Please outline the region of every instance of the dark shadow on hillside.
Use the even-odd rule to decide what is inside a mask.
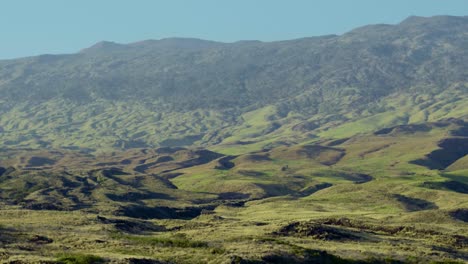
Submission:
[[[1,226],[0,227],[0,243],[1,245],[10,244],[18,242],[19,238],[16,230],[12,229],[13,228],[8,228]]]
[[[438,145],[440,148],[426,155],[426,157],[422,159],[419,159],[409,162],[414,164],[424,166],[430,169],[436,169],[441,170],[445,169],[458,160],[468,154],[468,138],[448,138],[440,141]]]
[[[420,211],[425,210],[438,209],[438,208],[434,203],[421,199],[406,196],[398,194],[394,194],[393,197],[404,207],[406,211]]]
[[[410,134],[418,132],[427,132],[431,130],[432,129],[431,125],[425,124],[412,124],[408,125],[401,125],[393,127],[388,128],[384,128],[374,132],[375,135],[380,135],[399,134],[403,133],[407,134]]]
[[[298,247],[297,245],[293,246],[291,245],[294,249],[294,253],[288,253],[284,252],[280,253],[272,253],[262,256],[260,260],[246,259],[235,255],[230,257],[230,262],[226,263],[245,264],[282,264],[286,263],[297,264],[310,264],[314,263],[321,264],[335,263],[344,264],[403,264],[404,262],[388,258],[380,260],[381,259],[359,260],[345,259],[335,255],[331,254],[326,251],[315,250]]]
[[[177,168],[162,171],[161,173],[168,173],[177,170],[185,168],[187,168],[204,164],[208,163],[216,159],[223,157],[224,155],[218,153],[203,149],[199,150],[197,150],[192,153],[199,157],[175,163],[177,166]]]
[[[454,175],[446,173],[442,173],[441,176],[443,176],[443,177],[451,180],[461,182],[459,181],[464,182],[468,182],[468,175]]]
[[[325,177],[329,177],[333,178],[335,177],[354,182],[356,184],[361,184],[366,183],[373,180],[373,177],[369,175],[360,173],[348,172],[338,171],[335,171],[331,172],[321,172],[315,173],[316,176]]]
[[[127,261],[124,263],[129,264],[169,264],[173,262],[168,262],[157,260],[145,258],[129,258],[124,260]]]
[[[460,126],[460,127],[456,129],[451,131],[451,135],[454,136],[464,137],[468,137],[468,123],[463,120],[455,119],[453,119],[453,122]]]
[[[56,162],[57,161],[44,157],[34,157],[36,156],[32,157],[27,161],[26,167],[38,167],[50,165],[54,165]]]
[[[248,199],[250,196],[250,194],[243,193],[237,192],[226,192],[224,193],[220,193],[218,196],[219,199],[224,200],[239,200]]]
[[[105,169],[98,172],[103,176],[107,178],[109,178],[120,184],[125,185],[130,185],[129,183],[122,179],[117,176],[129,175],[129,173],[123,172],[121,169],[117,168],[108,168],[110,169]]]
[[[453,216],[453,218],[464,222],[468,222],[468,209],[458,209],[453,211],[452,211],[449,213],[452,218]]]
[[[438,190],[447,190],[465,194],[468,194],[468,185],[464,183],[451,180],[453,181],[437,182],[424,182],[421,186],[421,187]]]
[[[152,207],[141,205],[134,205],[136,204],[123,207],[114,214],[121,215],[134,218],[147,219],[192,219],[199,216],[204,209],[213,210],[216,206],[193,207],[177,208],[163,206],[159,207]]]
[[[324,146],[318,145],[303,145],[298,151],[297,149],[297,154],[301,156],[305,157],[309,159],[317,159],[320,163],[324,165],[329,166],[333,165],[339,162],[346,154],[344,149]]]
[[[113,225],[115,229],[125,232],[136,234],[134,233],[153,232],[157,232],[166,231],[165,227],[156,225],[150,222],[141,220],[135,220],[113,219],[100,216],[97,216],[96,220],[100,223]]]
[[[235,164],[232,162],[230,162],[238,156],[225,156],[227,157],[220,158],[217,163],[218,163],[215,167],[215,169],[222,170],[227,170],[231,169],[235,167]]]
[[[143,200],[152,199],[173,200],[174,200],[174,198],[168,195],[163,193],[147,192],[127,192],[129,193],[121,194],[115,194],[107,193],[106,196],[110,199],[114,201],[121,202],[137,202]]]
[[[271,161],[273,160],[269,157],[269,154],[246,154],[248,155],[244,155],[243,158],[244,159],[247,161],[254,162]]]
[[[327,225],[315,222],[294,222],[280,228],[278,231],[273,232],[273,235],[280,236],[307,237],[319,240],[336,241],[360,241],[369,240],[364,235],[359,232],[335,226]]]
[[[162,157],[158,157],[158,159],[154,162],[149,163],[145,163],[141,165],[136,166],[134,169],[136,172],[145,173],[146,170],[152,167],[160,164],[163,163],[174,161],[174,158],[170,156],[160,156]]]
[[[326,146],[331,147],[332,147],[343,144],[344,143],[350,139],[351,138],[342,138],[344,139],[339,139],[330,141],[325,144]]]
[[[253,177],[258,177],[267,176],[267,174],[263,172],[250,170],[239,170],[238,173],[244,176]]]
[[[313,194],[316,192],[329,187],[333,186],[333,184],[329,183],[320,183],[315,185],[314,185],[306,188],[297,193],[296,196],[301,197],[305,197]]]

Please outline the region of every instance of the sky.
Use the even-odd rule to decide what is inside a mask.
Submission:
[[[170,37],[191,37],[226,42],[232,42],[240,40],[253,40],[272,41],[331,34],[341,34],[359,26],[382,23],[395,24],[412,15],[422,16],[445,15],[468,16],[468,0],[228,0],[39,0],[0,0],[0,59],[6,59],[44,54],[73,53],[103,40],[121,43],[129,43],[149,39],[158,39]]]

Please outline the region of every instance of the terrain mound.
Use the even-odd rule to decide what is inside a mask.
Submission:
[[[363,240],[363,237],[357,232],[350,231],[342,228],[339,228],[328,225],[322,224],[315,222],[295,222],[284,226],[274,233],[275,235],[284,236],[309,237],[316,239],[323,240]]]

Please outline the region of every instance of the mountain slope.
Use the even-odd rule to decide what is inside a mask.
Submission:
[[[370,130],[392,125],[435,120],[450,117],[466,117],[467,73],[468,18],[441,16],[431,18],[411,17],[397,25],[374,25],[357,29],[340,36],[326,36],[268,43],[254,41],[230,43],[222,43],[193,39],[171,39],[145,41],[126,45],[107,42],[99,43],[76,54],[64,55],[47,55],[0,62],[0,90],[2,94],[0,127],[2,131],[1,142],[10,147],[72,147],[99,149],[139,147],[191,145],[214,145],[222,142],[231,143],[241,140],[263,142],[251,147],[261,149],[279,138],[288,138],[299,143],[312,137],[347,136],[356,133],[323,132],[344,123],[355,123]],[[372,118],[382,120],[376,127]]]
[[[101,42],[76,54],[40,56],[0,62],[0,260],[9,263],[350,263],[465,263],[468,259],[468,146],[467,17],[412,17],[397,25],[376,25],[360,28],[340,36],[328,36],[270,43],[255,42],[220,43],[193,39],[169,39],[128,44]]]

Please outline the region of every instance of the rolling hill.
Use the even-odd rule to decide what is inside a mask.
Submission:
[[[101,42],[75,54],[38,56],[0,62],[0,262],[11,263],[388,263],[465,263],[468,259],[468,35],[468,17],[411,17],[396,25],[369,25],[344,34],[274,42],[244,41],[229,43],[176,38],[124,44]]]

